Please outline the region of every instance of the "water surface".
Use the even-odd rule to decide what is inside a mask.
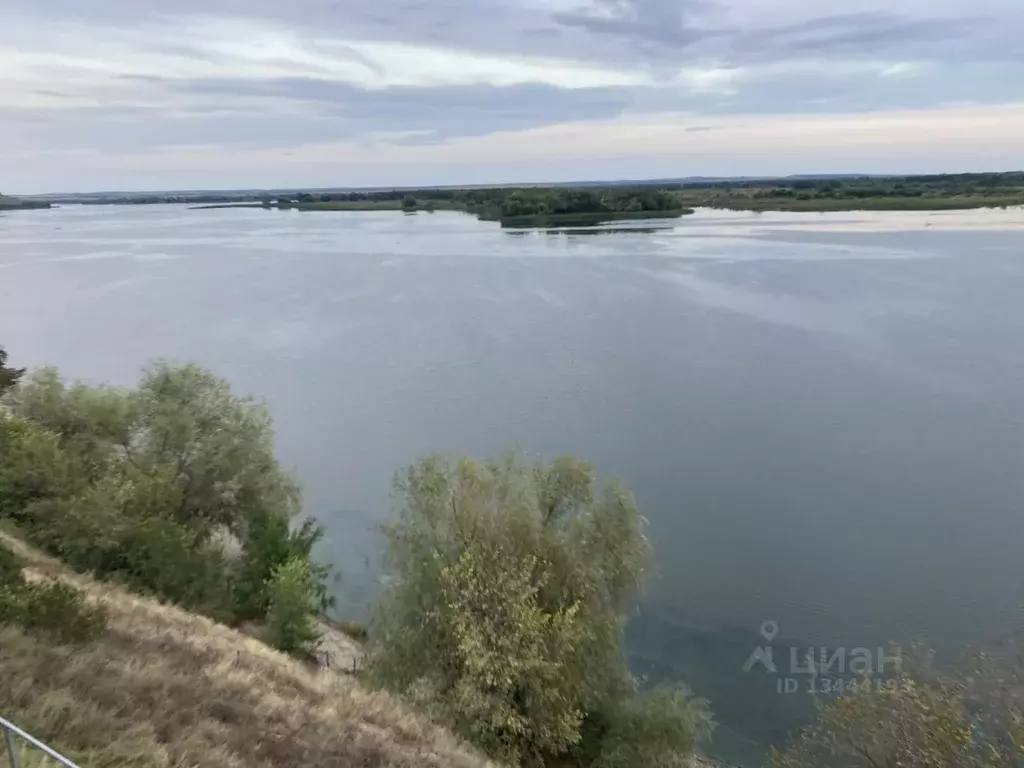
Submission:
[[[629,636],[637,671],[687,680],[710,699],[725,726],[718,746],[731,756],[754,753],[757,745],[780,737],[803,712],[803,704],[777,695],[770,674],[741,671],[764,620],[779,622],[775,647],[869,645],[922,638],[943,649],[990,641],[1018,625],[1024,590],[1024,212],[789,214],[701,213],[678,221],[555,232],[511,232],[462,214],[332,213],[142,206],[65,208],[0,215],[0,340],[18,364],[55,364],[72,377],[129,384],[147,360],[159,356],[201,362],[270,404],[277,422],[279,454],[304,480],[308,508],[328,523],[330,538],[321,554],[340,567],[339,593],[350,612],[360,612],[374,590],[374,523],[387,514],[392,471],[429,450],[489,456],[512,442],[535,454],[577,453],[629,482],[650,525],[660,570]]]

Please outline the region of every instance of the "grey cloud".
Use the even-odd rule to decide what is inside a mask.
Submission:
[[[695,61],[716,61],[723,64],[781,60],[811,56],[916,56],[939,61],[1019,60],[1024,54],[1019,41],[1024,31],[1024,4],[989,0],[984,6],[989,16],[966,16],[956,0],[936,0],[935,11],[924,15],[907,12],[867,13],[861,9],[876,5],[868,0],[844,0],[825,7],[806,0],[790,0],[780,8],[785,23],[752,20],[747,0],[603,0],[581,1],[578,10],[545,11],[540,4],[518,0],[291,0],[174,0],[105,0],[101,3],[85,3],[80,0],[49,0],[45,7],[45,19],[71,20],[131,30],[138,25],[163,24],[188,15],[248,19],[285,26],[310,39],[355,39],[437,46],[490,54],[551,57],[613,66],[646,67],[656,74]],[[7,0],[0,14],[1,25],[5,14],[40,19],[43,13],[35,0]],[[357,56],[356,52],[338,49],[338,55]],[[179,45],[169,39],[169,52]]]
[[[560,24],[571,27],[579,27],[596,34],[627,39],[635,43],[651,44],[656,47],[684,48],[710,35],[717,34],[694,23],[701,13],[712,7],[708,0],[600,0],[592,10],[586,11],[556,13],[553,18]]]
[[[381,133],[416,133],[403,141],[410,143],[438,142],[454,138],[533,128],[560,122],[612,118],[631,109],[637,94],[627,88],[600,88],[565,91],[547,85],[485,86],[450,86],[427,89],[408,87],[368,90],[346,84],[298,78],[260,81],[209,80],[187,81],[131,77],[154,91],[160,89],[175,107],[51,108],[39,113],[46,118],[47,128],[33,133],[32,142],[39,148],[54,146],[97,147],[122,151],[143,151],[169,145],[212,144],[277,147],[336,141],[351,141]],[[3,125],[11,122],[8,115],[0,109],[0,145],[5,139]],[[282,103],[303,106],[302,111],[277,109]]]
[[[719,130],[713,116],[735,114],[828,113],[923,107],[952,102],[1003,103],[1015,100],[1015,83],[1024,81],[1024,67],[989,66],[942,68],[913,79],[871,76],[851,77],[826,71],[738,83],[736,94],[713,98],[676,88],[597,88],[566,91],[547,85],[404,87],[370,90],[347,84],[300,78],[255,81],[128,78],[144,86],[157,106],[53,107],[36,111],[0,111],[0,144],[44,150],[50,148],[94,148],[109,152],[143,152],[171,145],[217,145],[279,148],[338,141],[360,141],[378,134],[398,134],[397,143],[432,143],[498,132],[524,130],[557,123],[608,119],[635,114],[678,112],[705,115],[705,121],[681,129],[695,133]],[[15,119],[36,121],[31,132],[19,128]]]
[[[195,81],[171,85],[192,94],[218,94],[228,97],[244,95],[270,97],[309,104],[315,109],[315,119],[332,126],[333,138],[349,138],[366,133],[385,131],[413,131],[428,132],[442,138],[487,134],[501,130],[522,130],[558,122],[610,118],[626,112],[635,102],[635,91],[625,88],[596,88],[565,91],[548,85],[532,84],[498,87],[485,85],[443,86],[429,88],[395,87],[379,90],[367,90],[348,84],[298,78],[289,78],[242,84],[234,81]]]
[[[734,39],[733,50],[740,57],[776,60],[786,56],[826,56],[909,55],[941,52],[948,55],[952,41],[954,50],[974,32],[983,30],[992,20],[976,17],[960,17],[925,19],[914,19],[890,13],[846,13],[821,17],[793,24],[738,34]]]

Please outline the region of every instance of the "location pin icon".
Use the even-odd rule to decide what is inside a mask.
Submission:
[[[767,620],[762,623],[760,629],[760,634],[766,639],[768,643],[771,643],[778,634],[779,630],[779,626],[777,622],[772,620]]]

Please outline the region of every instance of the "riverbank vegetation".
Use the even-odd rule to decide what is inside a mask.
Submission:
[[[830,212],[860,210],[894,211],[975,209],[1024,205],[1024,173],[942,176],[801,178],[691,182],[662,182],[640,185],[569,187],[510,187],[471,189],[434,189],[325,193],[302,193],[259,203],[239,203],[250,208],[258,206],[315,211],[406,210],[458,210],[477,215],[481,220],[498,221],[505,227],[552,227],[595,224],[619,220],[658,218],[676,218],[702,207],[754,211]]]
[[[300,489],[274,458],[270,416],[261,405],[232,394],[226,383],[199,367],[154,363],[131,390],[65,382],[53,368],[26,373],[5,363],[0,360],[0,521],[5,545],[71,587],[60,599],[62,616],[91,618],[80,594],[102,608],[88,651],[30,639],[33,597],[22,584],[22,564],[3,560],[3,593],[14,608],[1,615],[6,692],[0,698],[4,713],[74,754],[99,755],[101,733],[118,759],[96,758],[96,765],[178,765],[170,757],[201,754],[187,764],[212,765],[212,729],[231,730],[227,749],[251,759],[220,764],[256,765],[335,764],[398,765],[473,764],[468,752],[451,764],[430,757],[385,763],[360,757],[359,729],[378,716],[393,730],[402,724],[360,709],[359,701],[387,702],[386,695],[311,683],[296,670],[314,662],[325,625],[316,618],[330,606],[325,569],[310,558],[322,529],[311,518],[300,522]],[[404,503],[388,532],[388,562],[393,579],[378,605],[367,635],[364,684],[397,693],[440,725],[508,764],[615,768],[638,764],[687,765],[698,742],[711,730],[707,705],[678,686],[641,691],[624,666],[622,640],[628,612],[651,557],[640,517],[628,492],[614,483],[599,489],[587,464],[567,457],[546,466],[512,455],[485,464],[428,457],[400,474],[396,487]],[[288,654],[264,669],[266,654],[240,661],[252,647],[233,626]],[[40,692],[61,704],[64,718],[39,702]],[[264,721],[273,737],[253,738],[251,728]],[[266,699],[283,684],[285,699]],[[384,736],[365,736],[380,751]],[[418,747],[448,739],[435,734]],[[198,637],[181,637],[185,625]]]
[[[1009,642],[989,651],[971,653],[956,664],[938,668],[931,653],[921,647],[912,648],[894,674],[883,680],[867,677],[846,681],[846,694],[824,702],[818,721],[800,732],[787,747],[771,752],[767,768],[817,768],[827,766],[847,766],[851,768],[878,768],[895,765],[904,768],[1019,768],[1024,762],[1024,656],[1017,642]]]
[[[32,209],[46,209],[52,207],[49,202],[34,200],[25,200],[0,194],[0,211],[9,210]]]
[[[524,188],[395,190],[320,194],[302,193],[259,202],[196,206],[200,209],[235,207],[258,207],[307,211],[372,211],[391,210],[412,213],[419,211],[454,210],[473,214],[482,220],[499,222],[506,227],[565,226],[596,224],[619,220],[665,218],[675,218],[694,211],[682,205],[676,193],[652,188],[574,188],[534,187]]]
[[[275,461],[270,417],[262,406],[233,395],[225,383],[198,367],[158,363],[146,371],[136,388],[129,390],[65,383],[53,368],[27,375],[6,368],[0,431],[0,517],[17,527],[29,541],[81,571],[124,583],[134,589],[229,623],[255,622],[267,625],[269,641],[290,652],[307,653],[311,648],[294,640],[309,637],[316,613],[328,607],[324,568],[313,563],[309,555],[322,530],[312,519],[293,523],[300,510],[298,485]],[[288,595],[302,610],[281,606],[280,595]],[[293,625],[281,631],[282,615]]]
[[[613,768],[641,765],[671,765],[686,758],[711,729],[707,705],[677,685],[639,692],[625,665],[622,645],[626,619],[650,564],[651,552],[632,496],[618,483],[597,487],[590,465],[568,456],[536,466],[513,453],[488,463],[429,456],[400,474],[396,483],[399,517],[385,528],[389,581],[371,624],[368,664],[369,678],[433,711],[461,734],[507,764],[537,766],[564,764]]]
[[[233,394],[226,383],[197,366],[154,363],[131,390],[68,383],[53,368],[29,372],[12,366],[0,348],[0,680],[0,712],[88,767],[388,765],[412,767],[494,765],[564,768],[688,767],[712,726],[708,705],[680,685],[643,686],[628,673],[623,654],[623,632],[651,566],[651,548],[632,496],[619,482],[599,483],[588,463],[569,456],[538,464],[513,451],[488,462],[429,455],[398,473],[395,482],[396,514],[384,527],[386,580],[369,626],[344,626],[366,644],[357,649],[320,616],[329,606],[326,569],[311,558],[322,528],[302,515],[299,487],[273,456],[273,427],[265,407]],[[1020,768],[1024,763],[1024,654],[1013,642],[941,669],[922,648],[888,656],[902,661],[884,677],[842,681],[843,695],[823,700],[819,719],[769,755],[768,768]],[[327,643],[347,649],[346,661],[331,665],[321,652]]]
[[[403,211],[459,210],[511,226],[557,226],[636,218],[677,217],[699,207],[757,211],[822,212],[856,210],[944,210],[1024,206],[1024,172],[925,175],[785,177],[779,178],[668,179],[647,181],[484,187],[438,187],[389,189],[265,190],[47,196],[48,202],[91,204],[132,204],[187,203],[199,208],[240,207],[282,208],[315,211],[355,211],[386,210]]]
[[[923,210],[947,210],[1017,206],[1024,205],[1024,173],[970,174],[933,176],[810,178],[728,181],[686,185],[681,191],[682,199],[690,206],[759,211],[789,211],[812,212],[859,210],[898,211]]]

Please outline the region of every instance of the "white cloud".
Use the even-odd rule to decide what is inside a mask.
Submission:
[[[650,82],[645,73],[604,69],[561,60],[491,55],[405,44],[302,36],[281,27],[227,19],[190,19],[175,28],[139,28],[131,36],[121,31],[58,24],[26,43],[0,48],[0,90],[6,106],[28,108],[49,105],[55,98],[45,92],[60,85],[80,105],[117,102],[119,96],[136,101],[144,89],[129,78],[208,79],[247,81],[299,77],[377,88],[394,86],[507,85],[538,83],[569,89],[609,86],[638,86]],[[172,49],[163,43],[174,40]]]

